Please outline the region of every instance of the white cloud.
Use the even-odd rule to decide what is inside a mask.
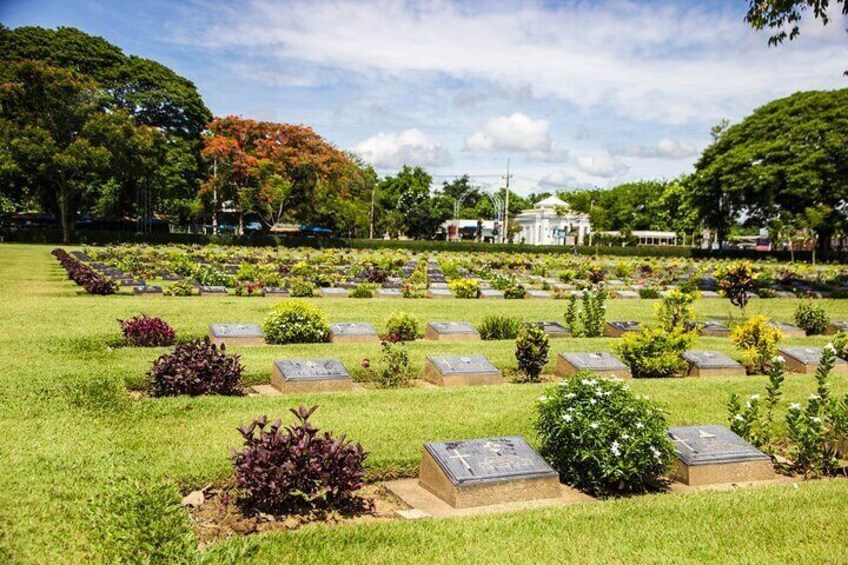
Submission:
[[[381,169],[392,169],[399,168],[404,165],[439,166],[451,163],[451,156],[447,149],[440,144],[431,140],[420,130],[416,128],[411,128],[396,134],[381,132],[354,145],[353,151],[359,155],[367,162]]]
[[[518,152],[525,153],[534,160],[547,161],[561,161],[567,157],[567,151],[560,148],[550,138],[550,123],[544,119],[533,119],[520,112],[516,112],[509,116],[493,117],[487,120],[482,129],[468,136],[465,141],[465,148],[472,151],[485,151]]]
[[[624,147],[610,146],[610,154],[614,156],[625,156],[650,159],[669,159],[673,160],[686,158],[698,155],[699,150],[695,145],[691,143],[670,138],[663,138],[656,145],[652,146],[639,145],[628,147]]]
[[[563,170],[555,170],[545,175],[538,183],[539,188],[543,189],[574,190],[581,190],[593,188],[593,183],[583,181]]]
[[[627,172],[629,168],[623,161],[616,157],[605,155],[576,155],[573,160],[574,166],[580,171],[592,176],[604,178],[611,178],[620,176]]]
[[[824,29],[818,21],[803,22],[801,38],[791,44],[767,48],[766,33],[753,31],[741,21],[740,11],[715,3],[642,3],[627,1],[566,3],[554,8],[543,2],[464,3],[367,0],[353,3],[342,0],[308,1],[254,0],[194,14],[195,22],[174,33],[180,41],[200,45],[215,52],[239,49],[239,54],[275,61],[281,69],[302,65],[323,70],[307,79],[335,86],[343,76],[360,78],[373,84],[411,83],[427,89],[442,79],[456,85],[474,84],[514,91],[530,85],[534,96],[568,103],[581,110],[593,109],[616,116],[668,124],[710,124],[722,118],[738,118],[768,100],[803,89],[844,87],[845,34],[839,18]]]

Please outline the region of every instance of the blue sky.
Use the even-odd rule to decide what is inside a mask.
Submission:
[[[137,0],[0,0],[0,20],[6,25],[72,26],[105,38],[130,53],[155,59],[194,81],[213,113],[310,125],[338,147],[355,151],[387,175],[405,163],[425,166],[439,180],[468,172],[481,185],[497,184],[509,158],[518,192],[608,186],[638,178],[671,178],[688,171],[709,139],[709,128],[723,118],[737,121],[768,100],[804,90],[848,87],[842,72],[848,65],[848,37],[841,17],[825,28],[815,21],[803,26],[800,39],[779,48],[768,48],[765,36],[744,25],[745,1],[677,2],[588,1],[566,2],[392,2],[384,0],[308,1],[247,0],[242,2]]]

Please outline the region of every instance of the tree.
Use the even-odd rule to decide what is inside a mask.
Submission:
[[[406,165],[394,176],[388,176],[381,180],[378,187],[380,206],[383,211],[384,227],[393,234],[403,233],[410,238],[429,238],[433,236],[440,225],[452,216],[453,203],[450,197],[438,192],[431,194],[432,177],[421,167],[411,167]]]
[[[829,248],[832,236],[845,222],[844,202],[848,194],[848,89],[833,91],[802,92],[770,103],[760,108],[740,123],[728,128],[706,149],[697,163],[689,184],[692,204],[705,224],[716,230],[720,241],[724,240],[729,229],[744,211],[748,224],[766,226],[775,215],[786,217],[800,217],[811,207],[827,211],[814,227],[820,250]]]
[[[794,40],[800,33],[799,25],[805,12],[812,9],[813,17],[822,21],[823,25],[827,25],[831,19],[828,13],[830,0],[775,0],[771,1],[749,0],[749,9],[744,20],[757,30],[769,28],[775,31],[768,41],[770,45],[777,45],[786,40]],[[834,0],[834,5],[842,4],[842,15],[848,15],[848,4],[842,0]]]
[[[110,158],[110,152],[104,147],[98,146],[92,122],[102,111],[102,101],[93,83],[68,71],[51,67],[38,62],[24,62],[10,65],[7,69],[9,81],[0,86],[0,119],[6,120],[12,130],[3,149],[7,160],[13,160],[25,180],[27,188],[42,207],[60,218],[65,243],[70,242],[70,235],[79,214],[92,208],[97,201],[99,185]]]

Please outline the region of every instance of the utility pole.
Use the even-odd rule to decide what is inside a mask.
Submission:
[[[375,205],[375,201],[376,181],[372,187],[370,215],[369,239],[374,239],[374,221]]]
[[[217,187],[217,155],[213,161],[213,178],[215,179],[213,183],[213,216],[212,220],[213,234],[216,235],[218,234],[218,210]]]
[[[509,227],[509,188],[510,180],[513,175],[509,174],[510,164],[509,158],[507,161],[507,166],[506,175],[502,177],[505,181],[506,190],[504,212],[504,223],[502,239],[502,243],[507,243],[509,238],[509,233],[508,235]]]

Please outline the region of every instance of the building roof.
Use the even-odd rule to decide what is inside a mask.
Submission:
[[[550,196],[536,203],[534,207],[537,208],[547,208],[564,207],[568,208],[568,204],[564,201],[554,196]]]

